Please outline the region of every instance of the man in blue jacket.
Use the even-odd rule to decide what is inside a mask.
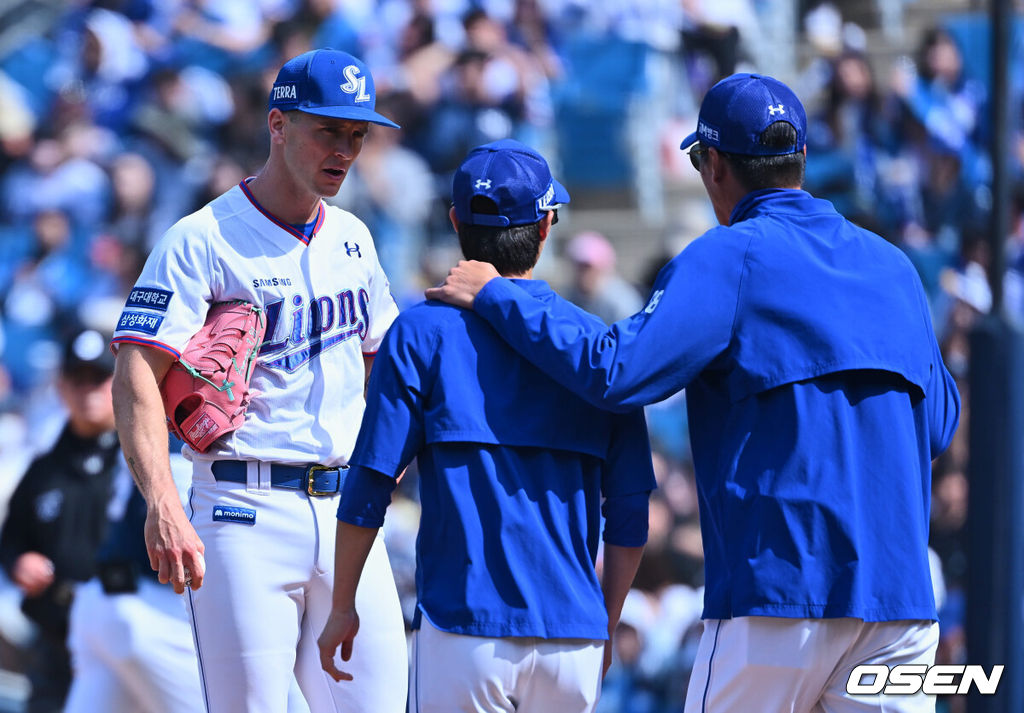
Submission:
[[[428,301],[399,314],[382,343],[368,385],[367,404],[339,504],[333,608],[319,642],[323,668],[337,680],[352,678],[335,667],[334,654],[340,645],[347,661],[359,626],[354,597],[362,568],[399,476],[416,456],[422,512],[417,546],[417,593],[409,710],[421,713],[499,713],[518,709],[538,713],[585,713],[594,709],[610,653],[609,641],[638,565],[647,534],[649,493],[655,486],[648,435],[641,408],[617,415],[587,404],[519,356],[475,313]],[[530,278],[559,206],[570,199],[539,154],[517,141],[503,140],[473,149],[454,176],[451,218],[466,257],[489,260],[520,289],[543,304],[557,299],[548,284]],[[570,305],[560,313],[566,321],[586,330],[602,328],[602,321]],[[601,535],[604,540],[603,583],[599,583],[594,567]]]
[[[920,280],[909,261],[895,246],[839,216],[831,205],[802,191],[807,116],[798,98],[782,82],[760,75],[736,74],[714,85],[702,102],[696,131],[684,140],[721,224],[693,241],[661,271],[644,310],[607,328],[583,327],[565,318],[563,304],[539,302],[481,262],[461,262],[429,296],[473,308],[516,350],[570,390],[607,409],[636,408],[686,389],[706,562],[705,627],[686,701],[686,713],[764,710],[807,711],[934,710],[934,698],[849,694],[854,667],[863,664],[933,663],[938,631],[927,556],[931,463],[948,445],[959,421],[960,396],[941,359]]]

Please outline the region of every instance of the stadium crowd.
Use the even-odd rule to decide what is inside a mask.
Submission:
[[[275,70],[284,60],[316,46],[342,49],[363,58],[375,74],[379,111],[402,124],[402,132],[373,131],[336,201],[369,225],[400,307],[416,303],[458,255],[447,221],[451,173],[470,147],[501,138],[514,137],[549,155],[575,197],[597,183],[629,194],[652,168],[630,160],[626,131],[661,135],[691,123],[703,92],[719,78],[738,70],[757,71],[761,37],[750,28],[767,4],[753,0],[658,2],[502,0],[79,0],[46,17],[46,29],[3,44],[0,65],[0,485],[4,503],[33,456],[50,446],[62,427],[62,411],[55,389],[64,342],[84,324],[109,334],[145,257],[166,227],[257,170],[265,148],[267,94]],[[884,67],[869,51],[864,32],[830,4],[804,3],[799,34],[809,57],[790,79],[806,100],[810,115],[806,189],[904,249],[921,273],[948,366],[966,397],[968,334],[977,317],[990,309],[988,223],[991,204],[987,83],[964,62],[963,35],[939,21]],[[645,713],[680,710],[700,627],[702,551],[683,400],[681,396],[648,409],[659,485],[651,501],[650,541],[623,615],[600,710]],[[611,322],[640,308],[653,275],[624,276],[615,265],[623,250],[641,250],[654,266],[661,246],[631,244],[630,236],[574,231],[570,210],[554,251],[538,272],[582,305]],[[934,466],[932,529],[941,620],[940,661],[963,662],[967,508],[967,416],[952,446]],[[1019,318],[1024,312],[1024,119],[1019,90],[1014,103],[1013,216],[1006,244],[1005,308]],[[417,481],[413,471],[403,482],[388,525],[388,541],[407,616],[412,617]],[[17,648],[28,635],[5,612],[0,627],[7,648],[0,667],[18,670]],[[596,175],[592,156],[573,148],[578,131],[610,138]],[[671,184],[680,158],[655,154],[656,187]],[[623,104],[644,96],[655,115],[639,122]],[[626,71],[603,73],[592,63],[612,51]]]

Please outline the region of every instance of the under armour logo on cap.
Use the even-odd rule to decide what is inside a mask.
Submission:
[[[473,186],[477,189],[491,189],[491,180],[478,179]]]
[[[785,114],[785,108],[781,103],[776,106],[769,106],[769,114],[773,116],[777,113],[780,114]]]

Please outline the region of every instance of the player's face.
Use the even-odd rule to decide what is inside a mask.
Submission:
[[[368,129],[368,122],[323,117],[299,112],[290,112],[285,130],[286,134],[286,161],[293,178],[304,188],[317,196],[328,197],[336,195],[356,158],[359,154]]]

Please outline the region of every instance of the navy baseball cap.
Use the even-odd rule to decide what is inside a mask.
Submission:
[[[299,55],[284,64],[278,74],[270,93],[268,109],[278,108],[282,111],[296,110],[315,115],[369,122],[395,128],[401,127],[375,111],[375,87],[371,73],[362,61],[346,52],[330,49],[318,49]]]
[[[511,139],[505,139],[473,148],[454,174],[453,184],[453,201],[458,220],[465,224],[503,227],[529,224],[539,222],[548,212],[571,200],[567,190],[553,178],[546,160],[539,153],[522,143]],[[477,196],[489,198],[497,205],[498,215],[473,213],[470,208],[472,199]]]
[[[700,106],[697,130],[685,138],[679,147],[684,150],[699,142],[727,153],[750,156],[781,155],[802,151],[806,142],[806,114],[803,106],[793,91],[783,83],[771,77],[757,74],[738,73],[719,81],[707,92]],[[796,144],[791,147],[781,148],[766,147],[759,142],[760,134],[770,125],[780,120],[788,122],[795,128],[797,136]]]

